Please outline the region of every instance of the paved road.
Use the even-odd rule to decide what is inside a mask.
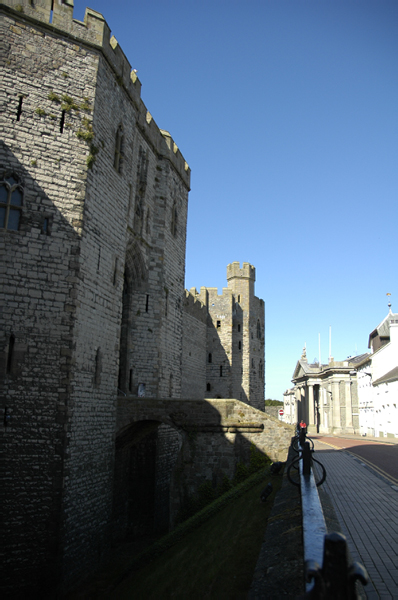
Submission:
[[[330,442],[333,446],[325,444],[326,439],[315,441],[315,456],[326,468],[327,478],[323,486],[331,499],[341,526],[341,530],[346,536],[353,561],[360,561],[367,569],[370,581],[365,589],[368,600],[398,600],[398,486],[393,482],[391,474],[388,479],[352,453],[354,447],[356,454],[358,449],[366,447],[369,443],[359,444],[357,440],[349,440],[333,437]],[[381,458],[381,464],[390,471],[396,473],[390,466],[391,459]],[[367,455],[373,460],[380,462],[381,453],[376,450]],[[387,451],[388,456],[396,456],[396,450]],[[345,450],[347,443],[350,451]]]
[[[389,444],[359,439],[354,439],[332,436],[312,435],[311,437],[334,447],[335,448],[345,449],[359,457],[372,466],[380,473],[386,476],[398,485],[398,444]]]

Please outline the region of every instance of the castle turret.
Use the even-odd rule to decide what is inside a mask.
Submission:
[[[255,271],[255,267],[247,263],[243,263],[242,269],[239,262],[233,262],[227,266],[227,274],[228,288],[231,289],[235,296],[235,301],[239,302],[242,306],[247,304],[253,299],[254,295]]]

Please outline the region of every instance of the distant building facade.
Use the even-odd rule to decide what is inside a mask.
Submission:
[[[359,422],[357,380],[355,367],[361,357],[350,358],[344,361],[335,361],[332,357],[327,364],[308,364],[305,348],[296,366],[292,380],[294,384],[293,392],[295,396],[296,406],[295,414],[298,421],[305,420],[309,432],[333,433],[352,433],[359,432]],[[283,398],[291,398],[291,392]]]
[[[284,392],[283,397],[283,405],[284,413],[282,419],[285,423],[295,425],[298,421],[298,404],[296,400],[296,396],[294,388],[290,388]]]

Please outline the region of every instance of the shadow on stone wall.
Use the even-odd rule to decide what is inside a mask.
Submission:
[[[225,477],[233,480],[238,462],[248,464],[250,460],[250,450],[253,445],[259,454],[273,460],[285,460],[292,434],[292,427],[281,424],[264,413],[234,399],[202,400],[130,400],[119,397],[118,418],[119,433],[116,439],[115,474],[113,515],[115,539],[121,540],[127,536],[154,535],[166,532],[174,527],[178,513],[189,498],[193,496],[203,482],[211,482],[214,488],[220,487]]]
[[[79,232],[64,217],[43,189],[6,144],[1,143],[0,174],[3,180],[19,185],[23,193],[18,230],[1,229],[1,240],[5,249],[2,260],[1,286],[5,296],[0,318],[0,393],[11,416],[8,427],[3,430],[3,446],[7,467],[1,493],[1,503],[6,516],[3,526],[5,555],[2,588],[16,593],[25,587],[34,595],[34,588],[46,585],[49,589],[56,583],[60,575],[63,549],[61,540],[64,466],[67,453],[67,425],[71,412],[69,374],[72,362],[72,341],[76,304],[74,297],[79,268]],[[82,182],[76,184],[77,196]],[[9,345],[12,337],[13,343],[12,352]]]

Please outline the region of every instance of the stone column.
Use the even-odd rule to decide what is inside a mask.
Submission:
[[[297,418],[296,423],[303,417],[301,417],[302,413],[301,394],[301,389],[298,387],[296,387],[295,392],[295,397],[297,410],[296,411]]]
[[[331,422],[332,431],[341,431],[341,413],[340,406],[339,385],[339,381],[333,379],[332,384],[332,412],[333,410],[332,419],[332,424]]]
[[[306,422],[308,421],[307,416],[306,396],[306,389],[303,387],[301,387],[300,390],[301,403],[300,420],[302,419]]]
[[[314,405],[314,393],[313,384],[308,384],[307,388],[308,392],[308,431],[311,432],[315,432],[315,428]]]
[[[351,386],[351,382],[352,381],[348,380],[345,383],[345,388],[346,410],[346,419],[345,426],[346,430],[350,430],[350,433],[353,429],[352,416],[352,409]]]

